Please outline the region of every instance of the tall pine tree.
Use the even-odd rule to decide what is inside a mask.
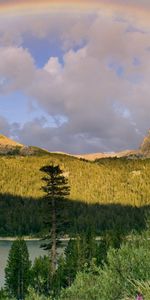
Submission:
[[[44,166],[39,170],[45,173],[45,176],[42,178],[45,183],[45,185],[41,188],[43,189],[45,193],[45,197],[48,201],[49,209],[50,214],[48,222],[49,226],[49,233],[45,238],[48,242],[42,246],[46,250],[50,250],[51,272],[51,274],[52,278],[56,270],[57,242],[57,238],[58,222],[57,213],[60,209],[59,203],[60,205],[61,201],[62,200],[63,200],[69,195],[70,189],[69,185],[68,184],[68,179],[63,175],[63,171],[60,168],[58,164],[57,166],[51,165],[46,165],[48,166]]]
[[[20,300],[24,300],[25,298],[30,281],[30,271],[31,263],[29,259],[29,255],[26,243],[23,239],[20,238],[13,242],[13,243],[10,250],[8,258],[7,265],[5,271],[5,282],[6,288],[11,297],[13,296]]]

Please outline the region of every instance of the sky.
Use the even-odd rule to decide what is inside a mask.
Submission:
[[[61,151],[71,153],[82,153],[111,152],[138,148],[150,126],[150,0],[142,0],[52,0],[0,0],[0,133],[8,136],[26,145],[34,145],[53,151]]]

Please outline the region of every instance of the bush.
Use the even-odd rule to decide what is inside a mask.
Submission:
[[[112,300],[116,299],[116,300],[129,299],[134,299],[140,282],[143,284],[141,290],[147,299],[150,299],[149,295],[150,289],[149,281],[150,279],[150,244],[148,240],[141,239],[141,242],[131,242],[131,241],[124,245],[118,250],[114,249],[110,249],[108,252],[107,261],[103,268],[97,268],[95,272],[95,270],[91,270],[78,273],[74,283],[71,287],[67,289],[62,291],[60,299],[71,300],[75,299],[76,300]],[[138,284],[133,284],[133,282],[138,282]]]
[[[47,297],[43,295],[40,295],[37,293],[36,292],[34,289],[30,288],[29,290],[29,294],[28,295],[25,299],[26,300],[52,300],[52,298],[51,297]]]

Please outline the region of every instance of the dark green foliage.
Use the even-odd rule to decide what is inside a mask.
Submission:
[[[49,283],[49,257],[47,256],[41,256],[36,258],[33,265],[31,269],[31,280],[30,284],[38,294],[46,294],[48,293]]]
[[[53,289],[54,295],[58,295],[59,294],[61,289],[70,286],[73,282],[76,276],[77,272],[85,270],[85,268],[88,270],[90,266],[93,259],[97,262],[97,256],[101,255],[98,250],[99,250],[98,244],[97,243],[93,234],[89,230],[85,235],[77,236],[73,239],[69,241],[67,246],[65,250],[64,257],[60,257],[59,261],[58,262],[58,267],[54,276],[53,281],[52,287]],[[105,255],[106,257],[106,252]]]
[[[0,196],[0,216],[1,214],[0,223],[0,236],[12,236],[29,235],[31,236],[38,235],[39,231],[41,233],[44,231],[43,216],[45,214],[45,210],[44,201],[40,200],[35,200],[31,198],[25,198],[17,196],[7,194],[3,194],[1,195]]]
[[[2,288],[0,291],[0,300],[9,300],[8,294],[5,289]],[[12,297],[11,299],[13,300]]]
[[[96,251],[97,249],[96,258],[96,263],[99,267],[99,265],[103,265],[106,261],[107,257],[107,252],[109,248],[110,244],[109,246],[107,239],[104,237],[105,238],[101,238],[101,240],[97,242],[97,247]]]
[[[46,250],[47,250],[51,249],[50,256],[50,270],[53,278],[53,276],[56,270],[57,258],[56,260],[57,252],[58,228],[58,222],[59,220],[57,216],[57,212],[60,211],[60,206],[59,208],[60,201],[64,200],[69,194],[70,190],[70,188],[68,185],[68,181],[63,174],[63,172],[60,168],[58,164],[57,166],[51,165],[46,165],[48,166],[43,166],[39,171],[44,172],[45,176],[41,179],[45,182],[45,184],[42,188],[45,193],[45,198],[47,201],[48,205],[47,209],[49,214],[48,215],[49,217],[47,222],[49,229],[49,234],[45,236],[47,243],[42,245],[42,247]]]
[[[26,243],[23,239],[20,238],[13,242],[13,243],[10,250],[7,263],[7,266],[5,270],[5,282],[6,288],[8,291],[10,295],[15,297],[19,300],[21,300],[25,299],[25,297],[30,281],[30,268],[31,264],[29,260],[29,255]]]
[[[73,235],[77,233],[85,233],[88,227],[92,228],[96,235],[102,235],[109,231],[111,232],[119,230],[118,234],[121,232],[122,237],[133,231],[142,231],[147,227],[150,221],[150,206],[136,207],[119,205],[105,205],[95,204],[91,205],[76,201],[62,200],[64,201],[59,201],[59,210],[56,212],[58,221],[58,235],[62,236],[66,234]],[[47,201],[42,198],[36,199],[20,197],[7,194],[0,195],[0,236],[16,236],[20,235],[43,236],[43,234],[48,232],[48,226],[43,221],[50,221],[50,214],[47,208]]]
[[[102,237],[97,241],[95,236],[90,229],[84,234],[78,235],[73,239],[69,241],[67,246],[65,250],[65,257],[58,266],[57,273],[56,271],[56,276],[60,273],[59,267],[61,270],[61,276],[63,272],[62,281],[62,286],[65,287],[70,286],[73,282],[75,278],[77,273],[86,269],[88,273],[89,268],[90,269],[93,259],[95,262],[96,267],[100,265],[102,266],[106,263],[107,257],[107,252],[113,245],[113,248],[119,248],[121,244],[120,243],[120,235],[118,238],[118,234],[114,230],[114,235],[112,232],[108,232],[104,237]],[[62,273],[62,269],[64,269],[63,271]]]
[[[57,164],[57,166],[51,165],[46,165],[48,166],[44,166],[39,170],[45,173],[45,177],[42,178],[43,181],[45,181],[45,186],[42,187],[43,191],[46,193],[45,198],[49,198],[48,199],[50,203],[55,197],[56,200],[63,199],[67,196],[69,195],[70,189],[68,185],[68,179],[63,176],[63,172]]]
[[[77,236],[76,239],[72,240],[70,240],[67,247],[65,251],[65,256],[66,254],[65,261],[64,269],[65,279],[66,283],[65,284],[66,286],[70,286],[72,283],[76,275],[77,271],[81,269],[82,268],[84,264],[84,260],[83,253],[84,249],[82,248],[81,250],[81,241],[79,236]]]
[[[135,299],[137,292],[137,288],[144,292],[145,300],[149,300],[148,295],[150,295],[149,281],[150,279],[150,243],[148,238],[149,234],[146,236],[136,236],[124,245],[118,250],[110,248],[108,252],[107,259],[107,263],[103,267],[91,266],[88,273],[86,269],[83,271],[78,273],[74,283],[71,287],[63,291],[62,291],[60,299],[69,300],[100,300],[120,300]]]

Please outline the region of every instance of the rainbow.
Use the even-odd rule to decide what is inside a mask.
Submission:
[[[137,3],[127,0],[128,1],[118,0],[2,0],[0,3],[0,15],[10,15],[12,16],[33,14],[34,15],[46,13],[57,12],[71,12],[83,12],[101,11],[109,15],[115,14],[119,14],[121,16],[126,16],[130,18],[135,19],[144,24],[150,26],[150,6],[145,6],[147,5],[142,4],[142,0],[141,0],[141,4]]]

